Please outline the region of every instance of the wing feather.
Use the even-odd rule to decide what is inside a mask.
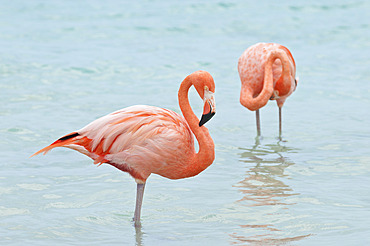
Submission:
[[[126,108],[112,113],[96,120],[85,127],[77,131],[80,135],[91,139],[90,147],[90,151],[100,155],[113,155],[125,151],[131,153],[142,148],[148,148],[152,152],[163,152],[163,147],[171,149],[170,143],[180,138],[193,143],[193,137],[189,127],[183,117],[172,111],[151,106],[139,105]]]
[[[194,145],[194,137],[185,119],[177,113],[169,110],[151,106],[139,105],[122,109],[97,119],[81,129],[65,136],[59,139],[52,144],[34,154],[45,153],[55,147],[67,147],[78,151],[88,156],[93,159],[95,164],[107,162],[123,171],[129,172],[133,177],[144,180],[152,173],[156,173],[161,174],[162,170],[169,172],[176,172],[176,163],[186,163],[195,152]]]

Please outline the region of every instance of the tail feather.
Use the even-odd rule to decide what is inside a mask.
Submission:
[[[75,137],[79,136],[79,134],[80,133],[74,132],[60,138],[50,145],[38,151],[29,157],[32,157],[41,153],[45,154],[44,155],[52,149],[58,147],[62,147],[71,144],[75,142]]]

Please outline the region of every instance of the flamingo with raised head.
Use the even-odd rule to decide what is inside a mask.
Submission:
[[[281,137],[282,129],[282,107],[287,97],[291,95],[296,88],[298,80],[295,78],[296,68],[295,62],[291,53],[287,48],[279,44],[273,43],[258,43],[246,49],[239,59],[238,64],[238,71],[240,76],[242,87],[241,85],[240,103],[245,107],[252,111],[256,111],[257,136],[261,136],[260,124],[259,109],[266,105],[269,100],[276,100],[279,110],[279,137]]]
[[[56,147],[66,147],[80,152],[93,159],[95,164],[107,163],[122,171],[127,172],[134,178],[137,184],[137,193],[134,217],[134,224],[137,228],[141,225],[140,220],[141,208],[146,180],[153,173],[171,179],[180,179],[195,176],[211,165],[215,157],[215,146],[207,128],[203,125],[214,116],[216,110],[214,96],[215,86],[212,76],[206,71],[197,71],[186,77],[181,84],[178,94],[179,103],[183,116],[175,112],[158,107],[139,105],[128,107],[109,114],[96,120],[79,130],[71,133],[60,138],[50,145],[42,149],[31,156],[47,152]],[[203,114],[200,121],[191,109],[188,98],[188,90],[193,85],[204,102]],[[199,147],[198,153],[195,152],[193,133],[198,141]]]

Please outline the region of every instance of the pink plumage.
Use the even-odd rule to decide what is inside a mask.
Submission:
[[[187,123],[183,117],[173,111],[153,106],[137,105],[120,110],[98,119],[81,129],[77,131],[76,143],[65,146],[78,150],[83,147],[85,149],[79,152],[86,153],[97,163],[109,163],[123,171],[128,171],[135,179],[146,180],[152,172],[168,178],[181,178],[179,172],[182,169],[176,166],[176,162],[186,163],[187,156],[191,156],[195,153],[193,136]]]
[[[178,95],[180,107],[184,117],[173,111],[153,106],[137,105],[122,109],[97,119],[81,129],[64,136],[53,143],[37,152],[33,156],[50,150],[56,147],[67,147],[83,153],[93,159],[95,164],[107,163],[131,175],[138,184],[137,203],[135,211],[135,226],[140,225],[140,211],[145,182],[152,172],[171,179],[177,179],[195,176],[211,165],[214,159],[214,143],[204,125],[215,113],[214,91],[215,87],[212,76],[206,71],[197,71],[186,77],[181,84]],[[190,106],[187,96],[188,91],[191,86],[195,87],[200,97],[204,100],[203,115],[200,121],[194,114]],[[199,152],[195,152],[193,133],[199,142]]]
[[[285,100],[293,93],[297,86],[297,79],[295,78],[296,68],[295,62],[291,53],[286,47],[275,43],[258,43],[251,46],[243,52],[238,61],[238,69],[241,81],[240,103],[245,107],[252,111],[256,111],[257,136],[261,136],[259,113],[259,109],[265,106],[269,100],[276,100],[279,110],[279,136],[281,137],[282,128],[281,123],[282,119],[281,112]]]

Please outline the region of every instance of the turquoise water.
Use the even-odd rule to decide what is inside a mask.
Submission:
[[[370,87],[370,40],[369,1],[318,1],[302,2],[282,1],[271,3],[260,1],[178,1],[170,3],[163,1],[3,1],[0,9],[0,245],[291,245],[365,245],[370,243],[370,129],[369,125]],[[67,149],[55,149],[47,155],[28,158],[31,154],[62,136],[80,128],[99,117],[121,108],[137,104],[155,105],[178,111],[177,92],[180,83],[189,73],[201,69],[210,72],[215,79],[217,114],[207,125],[216,144],[216,161],[206,171],[193,178],[173,181],[152,174],[147,183],[142,213],[143,229],[136,231],[132,225],[136,184],[130,176],[108,165],[97,167],[85,156]],[[278,140],[278,114],[275,102],[271,102],[261,110],[262,139],[256,141],[255,114],[239,105],[240,80],[237,71],[237,60],[245,49],[256,42],[277,42],[289,47],[296,61],[299,80],[297,89],[283,107],[283,141]],[[202,103],[193,89],[190,99],[195,110],[200,116]]]

